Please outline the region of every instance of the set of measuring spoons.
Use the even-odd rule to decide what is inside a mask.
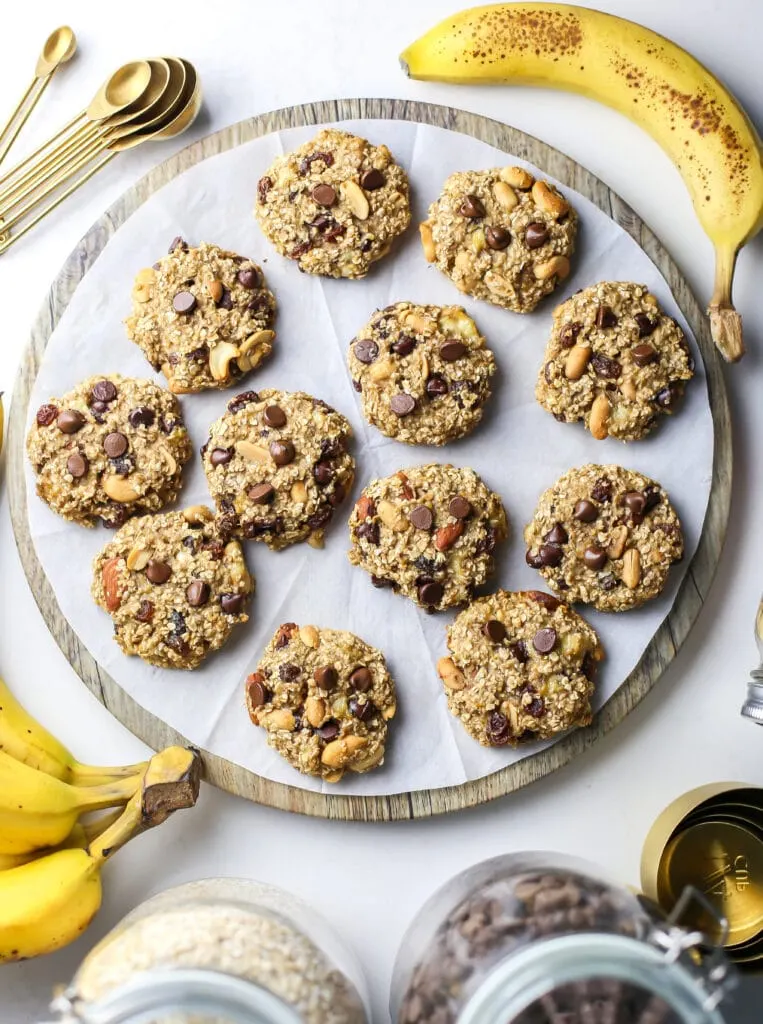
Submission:
[[[181,58],[166,57],[133,61],[118,68],[102,85],[88,106],[41,146],[0,178],[0,253],[5,251],[119,153],[150,140],[174,138],[191,125],[200,110],[202,100],[200,83],[193,64]],[[42,91],[36,83],[41,79],[38,74],[11,118],[10,125],[21,109],[23,118],[21,123],[0,133],[0,161],[7,152]],[[77,44],[70,29],[59,29],[47,40],[40,59],[47,53],[58,58],[52,70],[72,55]]]

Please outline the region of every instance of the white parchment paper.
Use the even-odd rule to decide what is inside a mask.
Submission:
[[[588,462],[617,462],[658,479],[670,493],[685,527],[687,558],[674,568],[665,594],[642,609],[615,616],[582,610],[600,634],[608,656],[600,672],[596,706],[600,706],[628,676],[668,610],[698,540],[710,490],[713,430],[701,359],[679,414],[663,422],[650,438],[627,446],[610,439],[597,443],[581,426],[560,424],[534,402],[534,387],[555,302],[603,278],[644,282],[691,336],[662,276],[632,239],[586,199],[562,187],[581,217],[572,277],[533,314],[524,317],[463,297],[447,279],[423,260],[415,227],[452,171],[522,162],[466,135],[414,123],[370,120],[346,123],[345,128],[390,147],[411,178],[414,225],[392,254],[362,282],[324,280],[306,275],[271,250],[251,215],[257,181],[274,157],[312,138],[315,128],[293,129],[247,143],[194,166],[150,197],[114,235],[77,289],[47,347],[30,404],[30,420],[38,405],[92,374],[114,372],[158,379],[124,330],[134,272],[153,263],[177,233],[193,244],[208,240],[258,260],[279,303],[275,355],[239,389],[182,397],[183,411],[196,451],[236,390],[264,387],[309,391],[348,416],[356,433],[357,492],[370,479],[415,464],[442,460],[473,467],[504,499],[513,535],[500,551],[493,585],[511,589],[543,588],[542,578],[525,564],[521,533],[541,492],[568,468]],[[243,704],[243,680],[277,626],[285,620],[351,630],[386,653],[400,698],[384,767],[364,776],[347,775],[331,793],[385,794],[451,785],[479,778],[540,749],[537,743],[517,750],[481,748],[450,715],[433,666],[445,650],[445,629],[453,614],[427,615],[401,596],[374,589],[365,573],[347,563],[349,499],[328,529],[323,552],[300,544],[277,554],[254,542],[246,546],[248,562],[258,581],[249,624],[239,627],[227,647],[192,674],[157,669],[122,654],[113,639],[110,620],[90,599],[91,561],[110,536],[104,529],[87,530],[59,519],[36,497],[31,471],[27,474],[30,525],[35,548],[65,616],[94,657],[135,700],[197,744],[268,778],[307,789],[322,789],[322,782],[300,775],[266,746],[264,731],[251,726]],[[401,300],[465,304],[494,351],[499,369],[484,421],[472,436],[441,449],[409,447],[387,439],[364,422],[344,363],[348,342],[376,308]],[[182,505],[210,502],[199,458],[186,468]]]

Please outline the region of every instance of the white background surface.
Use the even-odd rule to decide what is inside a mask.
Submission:
[[[205,788],[198,806],[131,844],[107,870],[104,908],[84,939],[46,960],[0,968],[0,1022],[26,1024],[42,1017],[51,985],[69,978],[85,951],[128,910],[152,892],[206,874],[239,874],[286,886],[327,914],[360,954],[371,985],[376,1023],[385,1024],[389,972],[402,932],[421,901],[449,876],[476,860],[505,851],[538,848],[557,849],[599,860],[628,883],[637,884],[641,843],[659,809],[683,791],[710,780],[736,779],[763,784],[763,733],[737,716],[749,670],[757,661],[751,630],[763,581],[760,523],[763,517],[763,470],[756,440],[763,432],[763,309],[759,301],[763,235],[741,255],[735,294],[750,352],[742,364],[727,370],[734,424],[735,466],[732,515],[724,556],[713,589],[692,635],[666,676],[627,721],[570,767],[511,797],[446,819],[374,826],[304,819],[251,805]],[[193,137],[273,107],[336,96],[398,96],[450,103],[504,120],[555,145],[604,179],[654,228],[704,301],[709,296],[712,273],[711,247],[694,219],[687,193],[671,163],[645,134],[615,113],[581,98],[526,89],[477,89],[406,81],[395,57],[406,44],[459,5],[459,0],[390,0],[378,5],[341,0],[211,4],[188,0],[182,5],[133,0],[127,5],[39,0],[33,6],[9,5],[3,16],[3,58],[0,64],[0,118],[11,109],[29,78],[46,32],[66,19],[76,29],[82,52],[49,88],[22,143],[43,138],[81,108],[112,69],[125,60],[162,53],[186,55],[201,71],[207,108],[186,139],[129,153],[115,161],[41,228],[0,260],[3,323],[0,335],[0,387],[9,391],[31,322],[60,264],[102,210],[151,166]],[[90,696],[47,633],[19,566],[4,500],[0,508],[0,670],[32,710],[86,761],[135,761],[145,750]],[[763,5],[749,0],[598,0],[602,8],[643,22],[680,42],[727,80],[757,124],[763,124],[763,73],[759,56]],[[760,1019],[751,1002],[762,1002],[760,982],[748,990],[749,1015],[729,1012],[729,1022]]]

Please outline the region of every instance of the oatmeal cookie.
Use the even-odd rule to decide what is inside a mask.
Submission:
[[[636,440],[648,434],[661,415],[674,413],[683,393],[684,383],[694,375],[694,361],[682,331],[674,320],[661,311],[656,299],[645,286],[627,282],[601,282],[574,295],[555,309],[551,334],[536,387],[537,401],[559,420],[565,422],[582,421],[596,439],[612,436],[624,441]]]
[[[382,764],[389,722],[396,712],[395,688],[382,653],[350,632],[286,623],[281,625],[268,645],[255,671],[246,680],[246,704],[252,722],[266,729],[268,743],[298,771],[332,782],[338,781],[346,771],[365,772]]]
[[[658,483],[639,473],[616,465],[605,466],[589,464],[569,471],[541,496],[532,521],[524,530],[528,564],[539,570],[551,587],[567,601],[587,603],[602,611],[622,611],[636,607],[657,596],[665,586],[671,565],[683,557],[683,537],[680,521],[664,490]]]
[[[291,153],[278,157],[258,183],[255,212],[260,228],[281,255],[297,261],[301,271],[337,278],[363,278],[371,265],[387,254],[395,238],[407,228],[410,221],[409,186],[405,171],[395,163],[386,145],[374,146],[366,140],[337,129],[321,129],[314,139]]]
[[[178,236],[171,244],[169,253],[153,266],[139,271],[132,291],[133,313],[125,322],[129,338],[140,347],[153,367],[166,376],[170,390],[176,393],[198,392],[209,388],[227,388],[270,355],[275,335],[272,328],[276,306],[275,298],[266,286],[262,270],[255,262],[205,242],[193,249]]]
[[[214,525],[212,511],[204,506],[194,506],[185,510],[130,520],[94,560],[92,594],[97,604],[112,616],[115,639],[125,654],[136,655],[152,665],[167,668],[190,669],[198,667],[208,654],[223,646],[236,624],[248,621],[246,608],[255,583],[246,566],[239,542],[222,540]]]
[[[322,401],[304,393],[264,389],[259,392],[245,392],[232,399],[225,414],[211,426],[209,439],[201,451],[210,491],[218,510],[217,525],[223,535],[262,541],[275,551],[305,539],[314,547],[322,547],[324,531],[335,511],[352,487],[355,463],[346,448],[353,432],[347,419]]]
[[[377,312],[351,343],[348,354],[348,364],[355,388],[361,392],[363,412],[367,420],[387,436],[409,444],[441,445],[470,433],[480,421],[484,404],[490,396],[490,379],[495,371],[495,360],[471,317],[459,306],[442,307],[401,302]]]
[[[428,610],[445,609],[468,601],[476,588],[484,583],[495,568],[492,555],[497,543],[505,539],[508,532],[506,516],[499,496],[488,489],[473,470],[445,464],[431,464],[413,467],[370,483],[356,503],[349,522],[352,547],[348,556],[351,563],[366,569],[375,587],[391,587]]]
[[[572,727],[588,725],[591,720],[591,701],[597,664],[604,654],[596,632],[578,615],[551,595],[537,591],[509,592],[501,590],[475,601],[461,612],[447,631],[447,644],[452,656],[439,659],[436,669],[445,687],[449,708],[476,740],[486,746],[517,745],[520,740],[550,738]]]
[[[99,519],[107,526],[121,526],[128,517],[156,511],[177,498],[181,485],[182,466],[191,458],[192,448],[176,397],[152,382],[113,374],[88,378],[61,398],[52,398],[38,409],[27,439],[27,454],[37,477],[37,493],[59,516],[82,525],[94,526]]]
[[[429,208],[428,220],[419,226],[425,257],[447,275],[462,292],[519,313],[528,313],[569,274],[577,227],[577,214],[554,186],[533,176],[522,168],[509,166],[482,171],[455,172],[445,182],[441,195]]]

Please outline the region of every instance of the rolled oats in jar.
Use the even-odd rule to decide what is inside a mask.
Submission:
[[[355,959],[316,912],[285,891],[245,879],[201,879],[166,891],[140,905],[94,948],[80,966],[69,988],[52,1003],[65,1024],[144,1024],[368,1024],[366,987]]]

